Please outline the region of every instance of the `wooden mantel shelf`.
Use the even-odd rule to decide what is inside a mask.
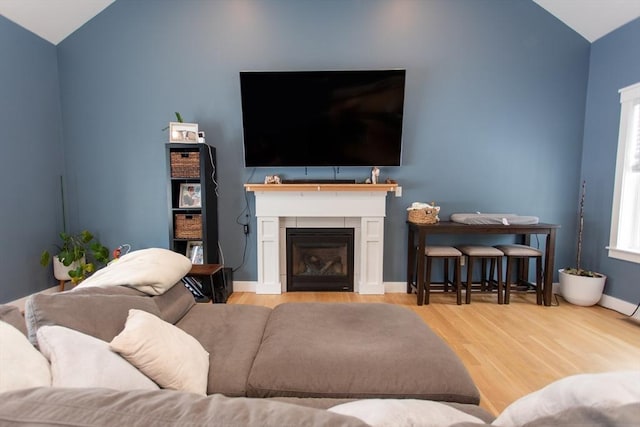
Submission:
[[[246,191],[256,192],[260,191],[293,192],[303,191],[326,192],[371,191],[390,192],[395,192],[399,184],[328,184],[324,183],[314,184],[310,183],[298,184],[261,184],[257,183],[253,184],[249,183],[244,185]]]

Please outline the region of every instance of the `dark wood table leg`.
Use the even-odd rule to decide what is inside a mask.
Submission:
[[[417,274],[416,278],[417,294],[417,301],[418,305],[423,305],[424,299],[424,291],[425,267],[424,263],[425,257],[425,247],[426,233],[421,229],[418,234],[418,244],[415,256],[417,257]]]
[[[552,297],[553,275],[555,251],[556,228],[550,228],[546,238],[546,246],[544,264],[544,286],[543,290],[544,292],[543,296],[544,306],[551,306]]]
[[[412,285],[414,278],[415,254],[414,249],[415,245],[414,241],[415,239],[415,235],[413,229],[409,225],[408,235],[407,242],[408,240],[407,255],[407,287],[406,291],[409,295],[412,291]],[[417,288],[417,282],[416,285]]]
[[[518,263],[517,276],[518,284],[524,284],[529,281],[529,261],[525,259],[521,259]],[[522,236],[522,244],[527,245],[525,246],[530,246],[531,242],[531,234],[526,234]]]

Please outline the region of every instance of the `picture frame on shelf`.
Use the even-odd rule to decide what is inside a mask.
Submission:
[[[179,208],[202,208],[201,189],[201,184],[197,183],[181,183],[179,190],[179,200],[178,204]]]
[[[192,264],[204,264],[203,253],[203,241],[188,241],[186,249],[186,256],[191,260]]]
[[[174,143],[198,143],[198,123],[192,123],[170,122],[169,125],[169,142]]]

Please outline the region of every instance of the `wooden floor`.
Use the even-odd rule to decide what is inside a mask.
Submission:
[[[571,305],[558,296],[559,306],[546,307],[535,305],[535,295],[512,295],[511,304],[498,306],[493,295],[473,295],[472,304],[456,306],[454,294],[432,294],[430,306],[416,306],[416,296],[396,293],[377,296],[368,296],[351,293],[322,293],[293,292],[280,295],[257,295],[253,293],[233,293],[227,303],[260,305],[272,307],[284,302],[383,302],[405,306],[415,312],[454,349],[469,371],[481,393],[481,406],[495,415],[516,399],[556,380],[572,374],[627,370],[640,370],[640,324],[617,312],[601,307],[580,307]]]

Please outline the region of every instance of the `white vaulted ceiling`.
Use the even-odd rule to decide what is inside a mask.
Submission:
[[[594,41],[640,16],[640,0],[533,0],[590,42]]]
[[[116,0],[0,0],[0,14],[10,20],[32,32],[55,45],[63,40],[115,1]]]
[[[56,45],[116,0],[0,0],[0,14],[12,21]],[[587,40],[592,42],[636,18],[640,17],[640,0],[532,0],[552,14]],[[508,1],[521,1],[519,0],[504,0]]]

